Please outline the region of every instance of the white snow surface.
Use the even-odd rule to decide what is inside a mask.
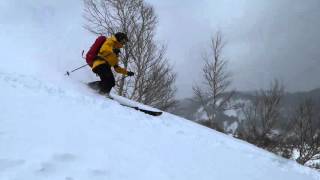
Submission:
[[[88,49],[95,38],[83,29],[82,6],[77,0],[64,1],[60,0],[52,1],[30,0],[21,1],[17,0],[0,1],[1,36],[0,68],[0,180],[214,180],[320,180],[319,172],[299,165],[293,161],[287,160],[267,152],[247,143],[217,132],[182,118],[167,113],[154,117],[121,105],[114,101],[104,98],[85,86],[84,82],[98,80],[88,67],[82,69],[73,73],[71,77],[64,76],[65,71],[81,66],[85,62],[81,57],[81,49]]]
[[[72,79],[61,76],[54,79],[0,71],[0,85],[1,89],[0,98],[0,180],[106,180],[202,180],[215,179],[232,180],[236,179],[249,180],[281,180],[285,179],[296,180],[319,180],[320,176],[318,172],[267,152],[247,143],[209,129],[182,118],[166,113],[158,117],[154,117],[124,106],[100,96],[82,83]]]
[[[85,86],[83,82],[97,80],[94,74],[87,67],[73,73],[71,77],[62,76],[66,70],[71,70],[84,64],[81,54],[82,49],[88,49],[95,38],[82,28],[83,24],[82,11],[83,5],[76,0],[65,1],[61,0],[52,1],[30,0],[21,1],[17,0],[0,1],[1,36],[0,68],[0,180],[214,180],[320,180],[319,172],[299,165],[293,161],[287,160],[267,152],[247,143],[209,129],[182,118],[166,113],[158,117],[154,117],[121,105],[114,101],[104,98]]]

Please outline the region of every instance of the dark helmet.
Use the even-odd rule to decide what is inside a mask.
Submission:
[[[128,38],[126,34],[122,32],[117,32],[115,35],[116,38],[118,42],[123,43],[124,43],[128,42]]]

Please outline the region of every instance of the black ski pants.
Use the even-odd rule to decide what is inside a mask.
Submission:
[[[100,65],[99,65],[93,69],[93,72],[97,74],[100,78],[101,79],[100,84],[100,92],[103,93],[109,93],[111,90],[115,85],[115,79],[110,66],[108,65],[110,64],[102,64]]]

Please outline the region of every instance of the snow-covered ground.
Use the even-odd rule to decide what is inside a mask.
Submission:
[[[299,165],[293,161],[286,160],[244,142],[214,131],[182,118],[166,113],[158,117],[154,117],[123,106],[111,100],[105,99],[86,87],[83,83],[97,79],[88,68],[81,69],[69,77],[62,76],[66,70],[81,66],[84,62],[80,55],[82,49],[87,49],[95,38],[83,30],[82,5],[76,0],[65,1],[61,0],[53,1],[29,0],[24,1],[14,0],[0,1],[1,37],[0,70],[0,180],[209,180],[213,179],[230,180],[320,180],[319,172]]]
[[[296,163],[274,155],[249,144],[196,124],[192,122],[167,113],[157,117],[150,116],[132,109],[124,107],[113,101],[101,97],[81,83],[62,76],[60,81],[54,80],[16,73],[0,72],[1,101],[0,106],[0,180],[35,180],[39,179],[88,180],[110,179],[115,180],[127,179],[134,180],[166,179],[175,180],[196,180],[219,179],[232,180],[236,179],[251,180],[289,179],[294,180],[320,180],[319,173],[306,167],[301,166]]]

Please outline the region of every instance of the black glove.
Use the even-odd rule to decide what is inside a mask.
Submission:
[[[113,51],[116,55],[116,56],[120,56],[119,55],[121,52],[121,50],[117,48],[114,48]]]
[[[127,74],[129,76],[134,76],[134,72],[128,71]]]

